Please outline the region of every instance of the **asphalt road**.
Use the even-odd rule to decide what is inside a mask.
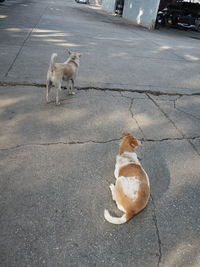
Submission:
[[[83,266],[176,267],[198,267],[200,260],[200,212],[199,208],[200,188],[200,77],[199,70],[200,56],[198,35],[194,32],[185,32],[174,30],[162,30],[151,32],[104,12],[98,7],[79,4],[72,1],[41,1],[37,0],[23,1],[5,1],[0,7],[0,171],[0,266],[38,266]],[[130,132],[143,142],[136,152],[150,177],[151,195],[148,207],[126,224],[116,226],[104,221],[103,212],[106,207],[113,214],[121,215],[112,200],[109,188],[109,184],[114,182],[115,159],[121,134],[126,131]],[[66,48],[83,53],[76,83],[76,94],[70,97],[65,90],[61,92],[61,106],[55,106],[55,90],[51,92],[51,103],[45,104],[45,78],[51,53],[57,52],[59,62],[66,58]]]

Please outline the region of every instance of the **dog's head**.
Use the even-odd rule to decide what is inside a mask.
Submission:
[[[76,60],[80,58],[81,56],[81,54],[76,52],[73,52],[69,50],[67,50],[67,52],[72,60]]]
[[[122,138],[119,145],[119,154],[121,154],[125,152],[131,152],[135,150],[133,149],[137,146],[139,146],[139,141],[133,136],[128,133],[123,133],[122,136]]]

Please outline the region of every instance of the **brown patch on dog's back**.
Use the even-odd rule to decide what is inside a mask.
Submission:
[[[133,163],[132,163],[127,166],[127,165],[124,166],[119,169],[119,177],[121,176],[130,177],[134,177],[132,176],[139,177],[140,181],[144,179],[145,182],[146,180],[146,176],[140,165]]]
[[[120,205],[123,206],[126,211],[128,211],[128,215],[132,213],[132,216],[142,210],[145,206],[148,200],[150,193],[149,187],[145,180],[147,180],[145,172],[143,170],[140,165],[132,163],[127,166],[121,167],[119,171],[119,176],[130,177],[128,178],[133,177],[134,179],[138,179],[140,183],[138,193],[138,197],[134,201],[127,197],[122,190],[120,183],[121,182],[116,181],[116,197],[119,201]]]

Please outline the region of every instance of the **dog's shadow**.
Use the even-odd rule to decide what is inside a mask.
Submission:
[[[64,104],[64,102],[72,99],[76,97],[77,93],[78,92],[69,93],[68,89],[65,86],[60,92],[60,98],[59,100],[60,104],[58,105],[56,105],[55,96],[55,92],[51,92],[49,96],[49,102],[47,103],[45,98],[44,101],[47,105],[50,104],[55,104],[55,106],[60,106]],[[54,86],[53,89],[55,89]]]
[[[154,154],[153,152],[155,148],[153,150],[151,147],[149,151],[146,150],[146,146],[144,144],[139,150],[138,156],[142,159],[140,161],[142,164],[149,177],[151,189],[151,195],[153,196],[154,200],[159,200],[168,189],[170,182],[171,178],[167,163],[161,150],[158,149]]]

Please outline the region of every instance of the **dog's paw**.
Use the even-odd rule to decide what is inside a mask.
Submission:
[[[113,185],[115,184],[110,184],[109,189],[110,187],[111,192],[113,190],[115,186]]]
[[[69,95],[75,95],[75,92],[69,92]]]
[[[115,188],[114,184],[110,184],[109,188],[110,188],[112,196],[112,198],[115,202]]]
[[[56,97],[56,105],[60,105],[59,97]]]

